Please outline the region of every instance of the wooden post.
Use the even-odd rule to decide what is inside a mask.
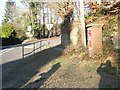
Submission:
[[[81,27],[82,38],[83,50],[84,51],[85,51],[86,45],[86,34],[85,27],[85,23],[84,10],[84,1],[82,0],[80,0],[80,15]]]

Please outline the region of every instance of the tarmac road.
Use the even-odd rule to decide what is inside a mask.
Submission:
[[[11,46],[8,48],[4,49],[0,51],[0,57],[2,57],[2,62],[0,62],[0,64],[2,64],[12,61],[19,59],[22,59],[23,58],[22,45],[23,44],[19,45]],[[41,44],[41,47],[42,45],[41,49],[47,47],[49,46],[47,45],[52,46],[54,44],[55,44],[60,42],[60,38],[58,36],[58,38],[44,39],[47,41],[44,41],[40,40],[43,42],[39,43],[39,42],[35,44],[35,48],[39,48]],[[24,46],[24,54],[28,53],[33,51],[34,47],[34,44],[29,44],[31,45]],[[31,56],[34,52],[30,54]],[[28,56],[30,55],[25,55]]]
[[[2,88],[19,88],[27,82],[30,78],[36,74],[38,69],[42,66],[43,66],[51,60],[52,60],[53,57],[55,57],[59,56],[59,53],[57,53],[52,49],[52,45],[58,44],[58,45],[60,44],[60,40],[62,39],[58,38],[50,38],[52,39],[47,39],[47,41],[43,41],[41,45],[46,45],[41,48],[41,49],[49,46],[50,48],[51,46],[51,48],[41,51],[39,51],[34,54],[32,53],[31,55],[27,56],[26,55],[24,59],[23,60],[22,51],[22,45],[18,45],[18,47],[14,46],[10,47],[11,48],[4,49],[0,51],[0,58],[2,55],[2,62],[0,62],[0,66],[2,66]],[[32,45],[28,45],[30,46],[25,46],[24,51],[25,49],[25,53],[30,52],[32,51],[34,46]],[[38,48],[40,44],[39,43],[34,47]]]

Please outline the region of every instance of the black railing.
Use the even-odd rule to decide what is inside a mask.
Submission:
[[[22,57],[24,59],[24,56],[29,55],[29,54],[32,54],[32,53],[35,54],[35,51],[38,50],[39,48],[41,51],[42,47],[47,46],[51,43],[48,40],[40,40],[40,41],[36,41],[31,43],[27,43],[27,44],[22,44]],[[28,52],[28,53],[25,53],[25,46],[33,45],[33,48],[32,51]],[[39,43],[39,47],[36,48],[36,44]],[[47,41],[46,43],[45,41]],[[44,42],[44,43],[43,43]],[[43,44],[43,45],[42,44]]]
[[[57,40],[53,41],[49,39],[42,39],[44,40],[40,40],[28,43],[15,45],[6,46],[0,47],[0,49],[5,49],[16,48],[20,48],[20,53],[21,51],[20,56],[20,58],[24,58],[26,56],[31,54],[31,55],[36,53],[36,50],[41,49],[38,51],[43,50],[47,48],[49,48],[60,43],[60,41],[59,40],[55,41]],[[30,49],[26,49],[27,47],[28,45]],[[60,39],[60,38],[59,37],[59,39]]]

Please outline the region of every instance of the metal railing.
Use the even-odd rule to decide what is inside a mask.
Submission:
[[[22,57],[24,59],[24,58],[26,55],[32,54],[32,53],[35,54],[35,52],[36,50],[40,49],[41,51],[42,47],[47,46],[51,43],[48,40],[40,40],[40,41],[36,41],[31,43],[27,43],[27,44],[22,44]],[[33,45],[33,48],[32,51],[25,53],[25,46]],[[39,47],[36,48],[36,45],[38,43],[39,44]],[[46,43],[45,41],[47,41]],[[43,42],[44,42],[44,43]],[[43,45],[42,44],[43,44]]]
[[[59,40],[56,41],[57,40],[53,41],[50,39],[45,39],[32,42],[23,44],[12,45],[8,46],[1,47],[1,49],[7,49],[16,48],[20,48],[16,51],[18,52],[18,50],[20,50],[19,53],[20,51],[19,57],[17,54],[18,58],[20,58],[24,59],[26,55],[27,56],[30,56],[31,53],[31,55],[36,53],[37,52],[45,49],[50,48],[56,45],[60,44],[60,40],[59,42],[60,38],[59,37]],[[41,50],[38,50],[39,49]]]

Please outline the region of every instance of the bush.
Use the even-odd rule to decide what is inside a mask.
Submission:
[[[0,38],[2,34],[2,27],[0,25]]]
[[[12,26],[10,25],[12,24],[6,24],[3,26],[2,27],[1,37],[8,38],[12,35],[11,34],[14,30]]]

